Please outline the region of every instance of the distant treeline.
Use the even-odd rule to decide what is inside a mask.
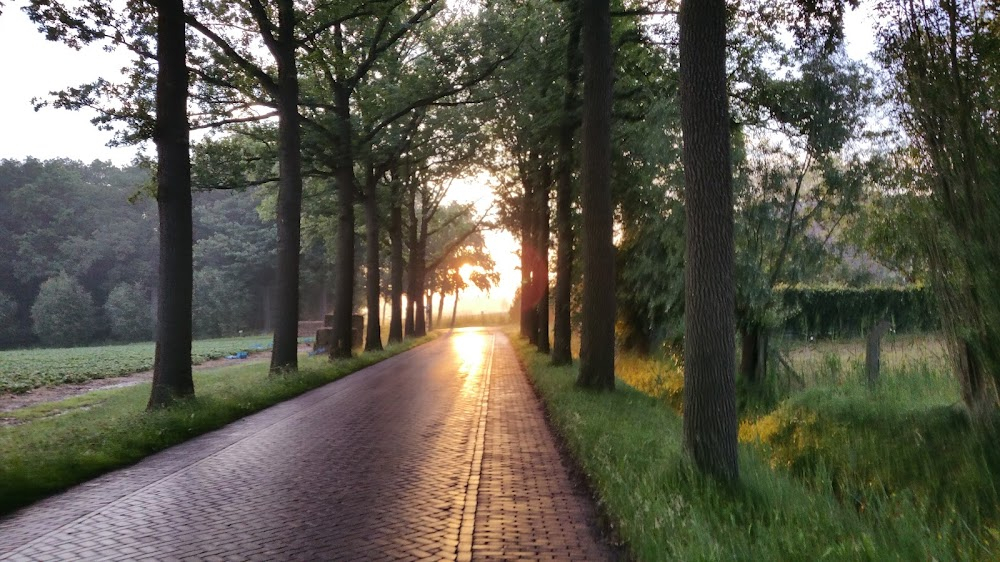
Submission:
[[[152,338],[158,249],[156,231],[158,223],[156,205],[150,192],[149,171],[138,167],[120,168],[99,160],[89,164],[67,160],[27,161],[0,160],[0,347],[85,344],[103,341],[147,340]],[[195,332],[204,337],[267,329],[267,292],[273,276],[275,233],[273,223],[258,214],[259,193],[240,191],[197,192],[194,199],[195,271]],[[314,274],[306,280],[321,288],[322,276]]]

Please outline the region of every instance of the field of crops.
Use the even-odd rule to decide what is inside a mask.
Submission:
[[[92,379],[122,376],[153,368],[154,344],[150,342],[132,344],[71,348],[0,351],[0,393],[7,392],[21,393],[37,387],[83,382]],[[195,364],[243,351],[257,351],[267,349],[271,342],[271,337],[266,335],[246,337],[203,340],[193,342],[192,359]]]

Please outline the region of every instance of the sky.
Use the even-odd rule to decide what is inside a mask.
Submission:
[[[23,1],[7,2],[0,19],[0,76],[7,77],[0,92],[0,158],[21,160],[30,156],[40,159],[67,158],[89,162],[95,159],[109,160],[118,166],[128,164],[136,154],[137,147],[106,147],[112,133],[98,130],[90,121],[94,114],[88,110],[72,111],[47,107],[33,112],[31,98],[46,98],[48,92],[89,82],[100,76],[112,79],[120,76],[120,69],[129,63],[126,53],[106,53],[96,45],[76,51],[62,44],[46,41],[22,11]],[[506,309],[519,282],[514,239],[507,233],[487,233],[487,241],[503,277],[491,300],[484,300],[485,296],[472,293],[460,300],[460,308],[467,313]],[[872,29],[873,16],[870,7],[866,5],[846,15],[847,51],[854,58],[865,58],[875,47]],[[489,192],[483,180],[471,179],[454,188],[456,200],[479,200],[481,205],[488,205]]]

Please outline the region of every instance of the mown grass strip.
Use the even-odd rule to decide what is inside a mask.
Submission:
[[[552,367],[546,357],[512,334],[511,338],[545,403],[550,417],[591,483],[602,509],[633,555],[640,560],[928,560],[981,559],[993,557],[990,547],[956,524],[928,525],[917,509],[904,507],[873,517],[847,503],[838,502],[831,489],[814,489],[770,468],[750,445],[740,446],[742,482],[736,489],[722,486],[697,474],[689,465],[681,451],[681,418],[662,401],[644,394],[619,381],[615,393],[595,393],[575,388],[575,367]]]
[[[389,347],[383,352],[362,354],[350,359],[331,362],[323,357],[300,358],[299,372],[281,377],[269,377],[267,363],[249,364],[195,372],[196,398],[162,411],[144,412],[149,393],[149,384],[98,391],[59,402],[37,405],[4,415],[23,423],[0,427],[0,516],[42,498],[107,472],[133,463],[151,454],[227,424],[240,418],[340,378],[433,339],[433,335]]]

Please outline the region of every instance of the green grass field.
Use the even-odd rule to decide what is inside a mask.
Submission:
[[[131,344],[70,348],[0,351],[0,392],[20,393],[39,387],[70,383],[77,383],[95,379],[122,376],[152,368],[155,345],[152,341]],[[192,350],[192,359],[195,364],[247,350],[266,350],[271,343],[271,335],[203,340],[195,341]]]
[[[867,388],[853,359],[860,342],[834,343],[823,349],[798,349],[799,359],[816,358],[814,371],[796,363],[810,383],[807,389],[794,391],[766,411],[744,409],[740,430],[741,485],[733,490],[703,478],[690,467],[680,447],[683,368],[679,358],[652,359],[620,354],[615,361],[620,384],[612,395],[580,391],[574,386],[575,368],[555,368],[516,336],[512,336],[546,403],[549,414],[590,481],[614,530],[638,560],[988,560],[1000,558],[1000,498],[996,484],[1000,479],[1000,456],[991,433],[973,430],[959,404],[955,384],[947,372],[940,371],[940,347],[911,340],[885,366],[883,383],[873,392]]]

